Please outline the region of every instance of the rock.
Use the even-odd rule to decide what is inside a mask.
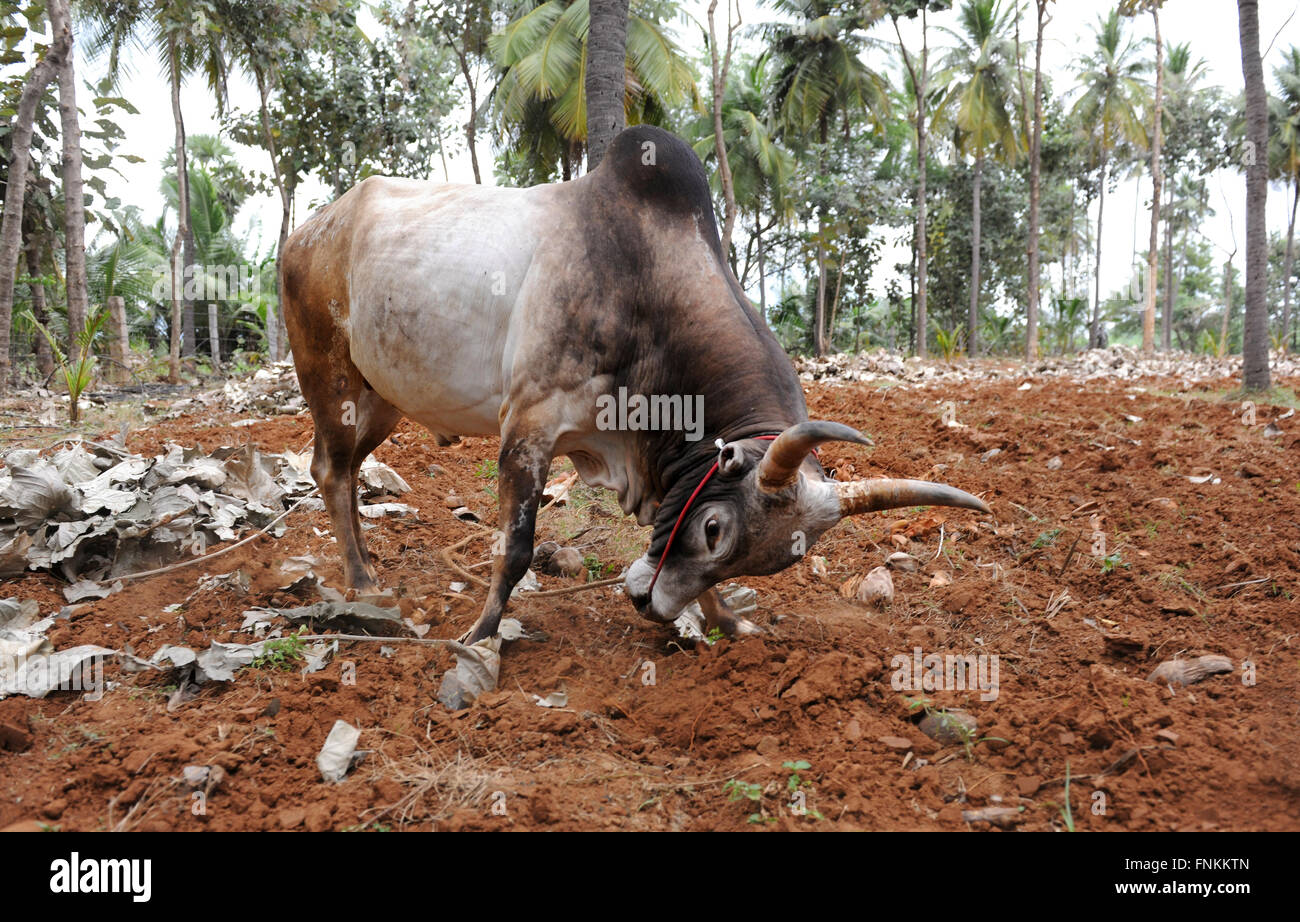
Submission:
[[[21,832],[43,832],[47,831],[46,825],[39,821],[34,819],[27,819],[18,821],[0,829],[0,833]]]
[[[912,742],[907,738],[895,736],[882,736],[877,739],[877,741],[891,750],[900,751],[906,751],[913,748]]]
[[[941,570],[935,572],[932,576],[929,585],[930,588],[943,588],[952,585],[953,579],[948,571]]]
[[[306,809],[299,807],[291,807],[280,811],[277,816],[277,821],[280,827],[285,830],[292,830],[303,824],[306,818]]]
[[[896,552],[889,555],[885,565],[891,569],[910,573],[917,572],[920,565],[918,559],[909,554],[904,552]]]
[[[42,808],[40,812],[46,818],[50,820],[59,820],[67,808],[68,804],[65,799],[60,798],[51,801]]]
[[[1168,729],[1163,729],[1156,732],[1154,735],[1157,740],[1164,741],[1176,746],[1179,738],[1177,733]]]
[[[444,501],[444,505],[450,509],[454,509],[465,506],[465,504],[462,498],[456,493],[452,492],[453,493],[448,493]]]
[[[531,568],[547,573],[548,565],[553,555],[560,549],[560,545],[554,541],[544,541],[535,547]]]
[[[1002,453],[1002,449],[998,448],[993,448],[983,453],[980,457],[981,462],[987,463]]]
[[[329,806],[319,803],[308,807],[305,814],[305,823],[308,830],[312,832],[323,832],[329,829],[331,825],[331,814]]]
[[[1025,821],[1022,808],[1018,807],[1009,807],[991,806],[981,808],[962,811],[962,819],[969,823],[986,822],[1004,828],[1010,828]]]
[[[894,597],[894,584],[889,570],[885,567],[877,567],[869,571],[858,587],[855,595],[858,601],[883,609],[892,604]]]
[[[573,547],[563,547],[556,551],[550,559],[546,572],[555,575],[569,577],[576,577],[586,572],[586,567],[582,553]]]
[[[765,758],[773,758],[780,752],[780,741],[774,736],[768,735],[761,738],[756,747],[757,753]]]
[[[1063,461],[1059,456],[1055,456],[1046,463],[1046,468],[1050,471],[1059,471],[1063,466]]]
[[[15,752],[24,752],[32,746],[32,737],[30,732],[23,728],[14,724],[6,722],[0,722],[0,749]]]
[[[829,578],[827,559],[823,556],[818,556],[814,555],[809,558],[810,568],[813,574],[816,578],[825,580]]]
[[[1021,797],[1032,798],[1036,793],[1042,784],[1042,779],[1036,776],[1021,776],[1016,779],[1016,788]]]
[[[145,750],[136,750],[128,754],[122,763],[122,767],[129,773],[133,775],[139,773],[144,766],[149,760],[152,753]]]
[[[843,731],[843,736],[846,741],[855,742],[862,738],[862,730],[860,722],[855,718],[849,720],[845,725]]]
[[[1163,662],[1155,668],[1148,677],[1148,681],[1174,685],[1189,685],[1203,680],[1213,675],[1234,672],[1233,662],[1227,657],[1220,655],[1206,655],[1192,660],[1174,659]]]
[[[1249,462],[1242,464],[1237,473],[1240,478],[1262,478],[1267,476],[1265,471],[1258,466]]]
[[[1110,655],[1121,658],[1135,656],[1144,652],[1147,646],[1144,642],[1136,638],[1122,635],[1108,635],[1103,638],[1104,651]]]
[[[958,710],[948,710],[946,711],[933,711],[920,721],[919,729],[929,737],[944,745],[962,744],[975,741],[977,730],[977,720],[966,712]]]
[[[1148,500],[1146,505],[1170,512],[1178,512],[1178,504],[1173,500],[1167,497],[1158,497]]]

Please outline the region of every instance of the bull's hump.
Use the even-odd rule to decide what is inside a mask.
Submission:
[[[646,205],[713,218],[713,210],[707,175],[703,165],[690,146],[681,139],[662,129],[647,125],[638,125],[624,130],[615,138],[594,175],[604,181],[624,187]]]

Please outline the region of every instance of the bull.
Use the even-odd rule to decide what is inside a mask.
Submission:
[[[489,593],[468,642],[494,635],[512,590],[531,564],[537,507],[553,457],[567,456],[585,483],[615,491],[623,511],[654,527],[648,549],[625,573],[625,593],[644,617],[669,622],[692,600],[699,600],[709,626],[734,636],[760,630],[728,609],[714,585],[737,576],[772,574],[792,564],[818,537],[846,516],[896,507],[939,504],[989,512],[981,499],[950,486],[915,480],[832,481],[813,452],[826,441],[871,444],[854,428],[809,418],[800,382],[780,344],[747,299],[723,257],[705,170],[687,143],[657,128],[638,125],[619,134],[598,167],[575,181],[523,189],[452,185],[379,177],[369,177],[300,226],[286,243],[280,267],[283,311],[299,381],[316,426],[312,471],[333,525],[348,586],[368,590],[377,580],[360,531],[356,485],[359,466],[405,416],[419,422],[444,443],[460,436],[499,436],[499,526],[505,542],[494,559]],[[612,394],[678,397],[703,403],[697,431],[609,425],[608,402]]]

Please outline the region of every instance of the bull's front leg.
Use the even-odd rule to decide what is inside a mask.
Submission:
[[[764,633],[763,629],[753,622],[735,613],[722,597],[716,588],[708,591],[698,597],[697,601],[706,618],[706,631],[711,632],[716,628],[729,637],[756,635]]]
[[[469,645],[495,634],[511,593],[530,565],[533,557],[536,514],[551,461],[551,445],[536,438],[503,439],[498,468],[499,496],[499,533],[494,536],[492,551],[494,555],[491,584],[483,611],[466,640]]]

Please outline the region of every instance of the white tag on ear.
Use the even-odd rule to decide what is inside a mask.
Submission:
[[[725,446],[724,441],[720,437],[715,440],[715,446],[721,451]]]

